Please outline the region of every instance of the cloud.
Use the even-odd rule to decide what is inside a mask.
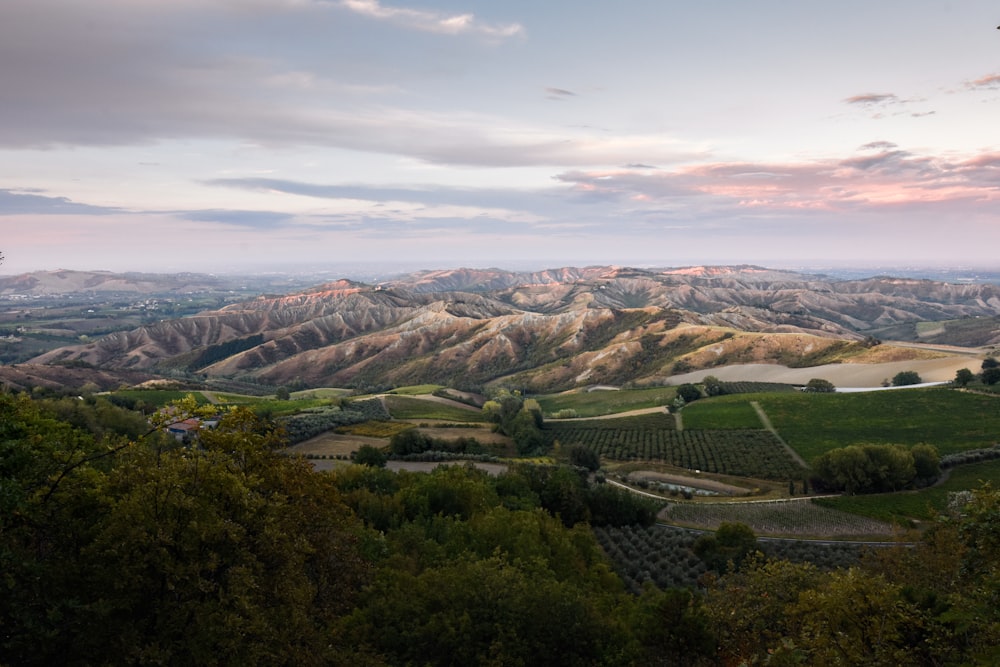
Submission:
[[[902,102],[896,94],[890,94],[866,93],[849,97],[844,100],[848,104],[864,106],[873,106],[894,104],[898,104]]]
[[[293,220],[294,216],[286,213],[263,211],[217,210],[176,212],[182,219],[198,222],[213,222],[244,227],[262,229],[268,229],[280,226]]]
[[[965,83],[965,88],[968,90],[996,90],[1000,89],[1000,74],[990,74]]]
[[[874,142],[865,146],[866,153],[841,159],[796,163],[712,163],[650,173],[633,170],[563,172],[556,179],[572,186],[576,195],[593,200],[614,201],[640,210],[681,211],[693,216],[716,217],[752,211],[765,215],[874,211],[889,208],[925,209],[949,203],[991,214],[1000,201],[1000,153],[988,153],[961,160],[914,154],[897,148],[889,142]]]
[[[576,93],[565,89],[552,87],[546,87],[545,89],[547,99],[559,101],[565,100],[571,97],[575,97]]]
[[[471,14],[444,14],[437,12],[409,8],[384,6],[377,0],[339,0],[338,6],[369,18],[387,21],[410,29],[441,34],[456,35],[465,33],[480,34],[493,38],[508,38],[524,34],[524,27],[517,23],[501,24],[484,23]]]
[[[94,206],[75,202],[65,197],[53,197],[36,194],[37,190],[30,191],[5,189],[0,189],[0,216],[31,214],[70,215],[86,214],[95,215],[106,215],[121,212],[117,208]]]
[[[866,93],[849,97],[842,100],[847,104],[868,111],[873,119],[880,119],[890,116],[898,116],[905,115],[915,118],[930,116],[936,114],[934,110],[906,112],[906,110],[910,105],[924,101],[918,98],[908,99],[903,99],[893,93]]]
[[[427,218],[477,218],[485,216],[515,222],[539,222],[557,213],[558,203],[555,199],[556,191],[529,191],[518,189],[459,188],[438,186],[430,187],[389,187],[358,184],[336,185],[263,178],[211,179],[206,185],[239,189],[257,192],[289,194],[317,199],[352,202],[352,211],[363,212],[373,218],[414,219]]]

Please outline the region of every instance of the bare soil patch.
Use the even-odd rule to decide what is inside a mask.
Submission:
[[[642,480],[655,481],[702,489],[728,495],[741,495],[747,493],[747,489],[709,479],[664,473],[655,471],[640,470],[632,472],[627,476],[631,480]]]
[[[952,380],[960,368],[976,369],[980,362],[976,357],[955,355],[929,359],[913,359],[870,364],[854,363],[831,364],[804,368],[791,368],[775,364],[747,364],[724,366],[673,376],[669,380],[674,384],[702,381],[705,376],[712,375],[724,381],[746,381],[773,382],[805,385],[812,377],[830,381],[837,387],[878,387],[901,371],[916,371],[925,382],[943,382]]]
[[[428,436],[436,439],[449,440],[455,440],[459,438],[473,438],[479,442],[485,444],[508,444],[512,442],[509,437],[493,431],[487,428],[482,428],[434,427],[420,427],[419,431]]]
[[[349,455],[364,445],[370,445],[376,447],[385,447],[388,443],[387,439],[328,432],[288,448],[288,453],[303,455],[324,456]]]

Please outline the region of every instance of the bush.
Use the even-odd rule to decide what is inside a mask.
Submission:
[[[894,376],[892,380],[892,386],[898,387],[919,384],[923,381],[920,376],[916,371],[901,371]]]

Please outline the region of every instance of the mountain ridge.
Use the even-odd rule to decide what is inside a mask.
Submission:
[[[180,319],[167,320],[40,355],[33,363],[87,363],[99,368],[183,372],[203,377],[235,378],[273,385],[379,387],[428,381],[475,389],[504,378],[535,390],[563,389],[586,383],[662,382],[675,373],[727,363],[759,362],[805,364],[835,360],[860,362],[871,356],[874,330],[918,323],[1000,317],[1000,286],[883,277],[843,281],[749,265],[655,270],[613,266],[571,267],[535,272],[466,269],[421,272],[372,285],[346,280],[331,281],[284,295],[263,296]],[[980,334],[982,346],[1000,343],[996,330]]]

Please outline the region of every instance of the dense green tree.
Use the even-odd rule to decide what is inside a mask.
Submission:
[[[2,419],[4,450],[19,455],[2,457],[3,498],[17,510],[0,521],[0,664],[201,664],[277,662],[320,665],[335,652],[328,629],[336,618],[350,609],[367,575],[367,565],[358,548],[364,529],[339,498],[331,478],[314,474],[307,463],[276,454],[275,432],[245,409],[232,412],[214,431],[204,433],[202,446],[162,448],[145,442],[95,446],[90,435],[40,416],[31,405],[2,396],[0,402],[12,419]]]
[[[849,494],[872,493],[901,490],[911,485],[917,476],[914,453],[902,445],[862,444],[829,450],[815,459],[812,467],[815,480],[828,490],[843,491]],[[929,450],[921,449],[919,453],[924,471],[929,471],[934,457]]]
[[[936,447],[926,444],[918,444],[909,449],[913,458],[915,474],[918,479],[926,481],[937,479],[940,474],[940,456]]]
[[[956,375],[953,383],[960,387],[965,387],[976,378],[971,370],[967,368],[963,368],[956,371]]]
[[[644,664],[684,665],[693,667],[716,664],[716,638],[710,627],[710,621],[700,597],[688,589],[670,589],[663,591],[649,586],[642,593],[638,601],[636,618],[633,623],[633,630],[644,651]]]
[[[381,468],[386,466],[387,458],[385,453],[379,448],[369,445],[362,445],[358,450],[352,453],[352,458],[353,462],[362,465]]]
[[[702,383],[706,396],[714,396],[723,395],[725,392],[725,388],[722,382],[715,376],[710,375],[703,378]]]
[[[600,468],[600,457],[594,449],[581,445],[575,445],[570,450],[570,462],[574,465],[586,468],[591,471],[595,471]]]
[[[757,539],[752,529],[744,524],[738,523],[722,522],[714,534],[701,535],[691,549],[706,565],[710,569],[722,574],[730,569],[738,569],[746,558],[756,552],[757,544]]]
[[[922,379],[918,373],[914,371],[901,371],[894,376],[892,380],[892,386],[896,387],[913,385],[922,383]]]
[[[821,393],[831,393],[836,391],[836,388],[832,382],[821,378],[812,378],[806,383],[804,390],[808,392]]]
[[[702,397],[702,392],[696,385],[689,383],[681,384],[677,389],[677,395],[682,398],[685,404],[695,401]]]
[[[1000,380],[1000,367],[989,367],[983,369],[980,375],[980,378],[983,384],[990,385],[997,384]]]

